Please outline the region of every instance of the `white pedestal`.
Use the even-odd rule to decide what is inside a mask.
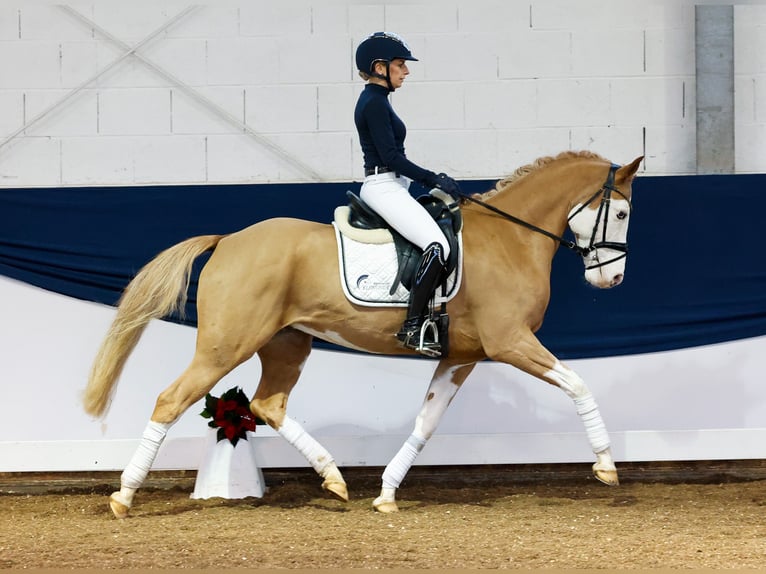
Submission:
[[[252,438],[255,434],[248,432],[248,440],[239,439],[235,448],[229,440],[217,441],[217,429],[209,429],[205,453],[197,475],[194,490],[190,497],[194,499],[204,499],[216,497],[234,499],[249,497],[262,497],[265,491],[263,474],[256,462]]]

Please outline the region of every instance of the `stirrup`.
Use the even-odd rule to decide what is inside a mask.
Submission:
[[[441,345],[439,341],[439,336],[438,327],[435,321],[430,318],[426,318],[416,331],[401,331],[396,335],[403,347],[414,350],[426,356],[433,357],[441,357]],[[429,330],[431,335],[430,339],[425,339]]]

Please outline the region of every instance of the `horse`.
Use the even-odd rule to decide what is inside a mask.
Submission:
[[[230,234],[194,236],[162,251],[139,271],[122,293],[111,325],[95,357],[83,398],[84,411],[97,417],[106,413],[122,369],[150,320],[178,312],[185,305],[193,264],[203,253],[212,252],[199,274],[197,297],[198,322],[195,354],[186,369],[158,397],[137,449],[121,475],[120,490],[110,495],[109,504],[114,517],[127,518],[137,490],[141,487],[169,429],[187,409],[206,395],[222,377],[257,354],[263,370],[250,410],[298,450],[321,477],[324,491],[348,502],[347,485],[331,454],[287,413],[288,400],[316,339],[372,354],[405,355],[414,352],[400,347],[395,336],[403,317],[402,308],[358,306],[346,297],[340,285],[337,243],[332,224],[289,218],[272,218]],[[596,459],[592,469],[596,479],[610,486],[620,483],[600,409],[584,380],[543,346],[534,334],[540,328],[549,301],[552,260],[559,245],[570,247],[583,258],[585,280],[596,288],[610,288],[622,283],[626,262],[628,225],[632,206],[632,183],[643,156],[621,167],[590,151],[565,151],[521,167],[484,194],[465,195],[461,198],[463,262],[463,277],[458,291],[449,304],[449,353],[438,360],[412,432],[383,472],[380,495],[372,502],[373,509],[385,513],[397,511],[396,490],[477,362],[487,359],[508,364],[563,390],[573,401]],[[570,228],[574,242],[561,237]]]

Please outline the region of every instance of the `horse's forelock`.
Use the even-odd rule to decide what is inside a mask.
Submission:
[[[578,158],[606,160],[597,153],[586,150],[575,151],[567,150],[555,156],[543,156],[538,158],[531,163],[518,168],[510,175],[498,181],[494,188],[482,194],[475,194],[486,199],[495,195],[503,191],[517,181],[557,160]]]

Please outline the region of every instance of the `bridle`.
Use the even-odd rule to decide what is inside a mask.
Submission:
[[[609,173],[605,182],[588,200],[567,217],[569,223],[575,216],[600,197],[600,203],[588,246],[581,246],[573,241],[569,241],[562,237],[512,215],[473,197],[461,193],[460,196],[489,210],[512,222],[550,238],[585,258],[591,253],[601,248],[610,249],[621,253],[617,256],[606,261],[598,262],[586,266],[586,270],[601,267],[608,264],[626,257],[628,249],[627,242],[614,242],[606,240],[608,216],[613,192],[617,193],[627,201],[630,209],[632,209],[630,201],[614,184],[616,171],[622,166],[611,164]],[[603,227],[600,241],[595,241],[599,223],[603,219]]]

